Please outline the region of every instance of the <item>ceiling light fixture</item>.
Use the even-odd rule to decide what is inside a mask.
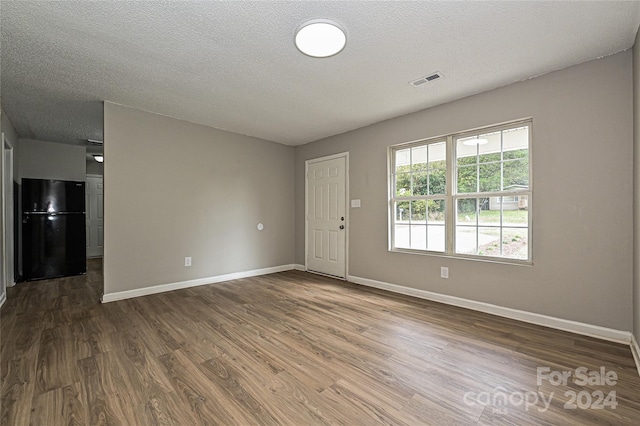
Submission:
[[[312,57],[321,58],[329,57],[337,54],[343,50],[346,44],[346,33],[336,22],[326,19],[314,19],[304,23],[296,30],[295,39],[295,46],[304,54]]]
[[[94,144],[98,145],[99,143],[99,145],[103,144],[103,141],[101,140],[91,139],[87,139],[88,142]]]
[[[93,155],[94,159],[99,163],[103,163],[104,159],[103,155]]]
[[[476,139],[469,139],[462,141],[463,145],[470,146],[483,145],[488,143],[488,141],[487,139],[483,139],[480,138]]]

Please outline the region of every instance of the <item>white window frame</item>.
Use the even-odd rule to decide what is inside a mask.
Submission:
[[[533,120],[530,118],[484,127],[466,131],[388,146],[388,250],[394,252],[468,259],[488,262],[527,265],[533,265],[533,211],[532,207],[533,187],[533,173],[532,136]],[[491,132],[495,132],[528,126],[529,178],[529,188],[525,190],[463,193],[457,193],[457,187],[456,140],[475,135]],[[472,198],[515,197],[518,201],[520,196],[528,196],[528,239],[527,243],[528,255],[527,259],[517,259],[494,256],[456,253],[455,242],[456,222],[456,204],[458,199]],[[417,196],[398,198],[395,193],[395,153],[400,150],[442,142],[446,140],[446,190],[444,195]],[[395,247],[395,205],[396,201],[426,200],[435,198],[445,199],[445,252]],[[504,227],[500,225],[501,232]]]

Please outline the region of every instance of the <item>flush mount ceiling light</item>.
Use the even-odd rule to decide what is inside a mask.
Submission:
[[[489,143],[487,139],[483,139],[479,138],[477,139],[468,139],[463,141],[463,145],[471,146],[482,145]]]
[[[103,155],[93,155],[94,159],[99,163],[103,163],[104,160]]]
[[[303,23],[297,30],[295,36],[295,45],[304,54],[312,57],[323,58],[335,55],[344,49],[346,42],[346,35],[343,29],[336,22],[326,19],[315,19]]]

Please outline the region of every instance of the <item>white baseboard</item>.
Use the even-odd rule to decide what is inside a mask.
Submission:
[[[233,273],[210,277],[173,283],[164,284],[125,291],[103,294],[101,299],[102,303],[106,303],[126,299],[159,293],[198,286],[217,283],[232,280],[263,275],[291,270],[298,266],[293,264],[284,265],[247,271]]]
[[[638,342],[633,334],[631,336],[631,349],[636,365],[639,374],[640,376],[640,347],[638,344]]]
[[[534,324],[597,338],[627,345],[631,344],[632,333],[564,319],[549,316],[466,299],[388,283],[349,275],[348,281],[367,286],[424,299],[460,307]]]
[[[295,264],[294,267],[295,270],[300,271],[306,271],[306,266],[301,264]]]
[[[5,293],[1,295],[0,296],[0,309],[3,306],[7,299],[6,296],[6,290]]]

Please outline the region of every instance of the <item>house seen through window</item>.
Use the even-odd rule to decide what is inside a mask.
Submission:
[[[530,149],[531,121],[502,126],[489,128],[471,133],[456,134],[391,148],[390,198],[391,250],[428,252],[466,257],[479,257],[531,261],[530,216],[531,202]]]

